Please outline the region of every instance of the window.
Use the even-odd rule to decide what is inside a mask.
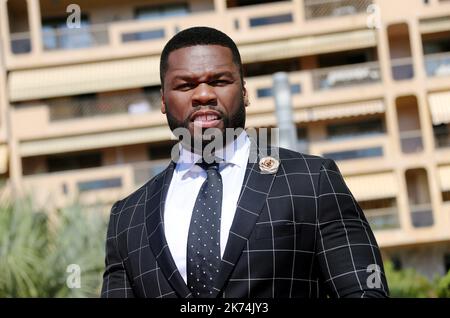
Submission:
[[[369,148],[353,150],[337,152],[324,153],[323,156],[337,161],[340,160],[345,160],[358,159],[374,157],[382,157],[383,155],[383,148],[381,147],[372,147],[374,148]]]
[[[440,148],[445,147],[450,147],[450,125],[445,124],[441,124],[439,125],[435,125],[433,126],[433,130],[434,134],[436,147]]]
[[[450,270],[450,254],[445,254],[444,257],[444,265],[446,273],[448,273]]]
[[[308,129],[305,127],[297,127],[297,137],[300,142],[308,142]]]
[[[432,226],[434,223],[433,212],[431,202],[431,198],[427,171],[423,168],[417,168],[415,169],[410,169],[406,170],[405,175],[410,210],[412,223],[414,227],[425,227]]]
[[[331,67],[335,66],[362,63],[368,62],[376,60],[376,52],[374,48],[369,49],[348,51],[325,54],[318,55],[318,59],[320,67]]]
[[[158,28],[158,29],[136,32],[126,33],[122,34],[122,42],[144,41],[149,40],[161,39],[165,37],[165,30],[163,29]]]
[[[328,139],[333,139],[350,138],[362,136],[381,134],[385,132],[383,120],[379,118],[361,121],[355,122],[345,122],[330,124],[326,127],[327,131],[327,135]]]
[[[148,87],[117,91],[111,91],[88,94],[77,95],[68,97],[47,99],[45,102],[49,108],[51,121],[74,119],[102,116],[108,116],[118,114],[131,114],[131,115],[148,113],[154,110],[159,110],[161,101],[160,96],[159,86]]]
[[[139,20],[153,20],[171,17],[180,16],[184,16],[189,14],[189,8],[187,3],[175,3],[173,4],[169,4],[158,6],[154,6],[139,8],[135,9],[135,18]]]
[[[447,32],[442,32],[430,34],[423,35],[423,50],[425,55],[430,54],[441,53],[446,52],[450,52],[450,31],[445,31]],[[450,16],[447,16],[446,19],[450,19]]]
[[[290,59],[286,59],[261,62],[245,64],[243,65],[244,73],[245,77],[250,77],[264,75],[271,75],[277,72],[292,72],[300,70],[300,58],[292,58]]]
[[[170,159],[171,153],[173,146],[178,142],[175,140],[166,143],[150,145],[148,148],[148,155],[150,160]]]
[[[98,167],[102,165],[102,154],[98,152],[93,153],[87,153],[68,155],[69,154],[61,155],[53,155],[46,158],[47,162],[48,171],[51,172],[80,169]]]
[[[79,192],[84,192],[88,191],[104,189],[113,188],[120,188],[122,185],[122,180],[119,176],[118,178],[98,179],[100,180],[87,181],[79,182],[77,183],[77,187]]]
[[[379,199],[363,201],[360,201],[359,204],[365,215],[373,230],[382,230],[395,228],[399,228],[399,222],[397,210],[397,204],[395,198],[388,198],[384,199]]]
[[[97,107],[97,94],[93,93],[83,94],[67,97],[50,99],[46,101],[49,106],[50,114],[50,120],[53,121],[58,120],[92,116],[92,115]]]
[[[67,24],[67,17],[60,17],[43,19],[42,25],[43,45],[46,50],[65,49],[69,49],[90,47],[95,43],[89,28],[90,23],[86,15],[82,15],[80,20],[81,28],[68,29]]]
[[[309,152],[309,140],[308,131],[307,127],[297,127],[297,141],[298,139],[297,148],[298,146],[297,150],[300,152],[307,153]]]
[[[227,6],[228,8],[235,7],[239,7],[251,5],[266,4],[277,2],[285,2],[290,0],[227,0]]]
[[[260,98],[269,97],[273,97],[273,94],[272,87],[267,87],[265,88],[261,88],[257,89],[257,97]],[[291,94],[300,94],[301,92],[301,88],[300,84],[291,84],[290,86]]]
[[[292,22],[293,18],[292,14],[288,13],[289,14],[285,14],[277,15],[260,17],[250,18],[249,23],[251,28],[252,27],[256,27],[275,24],[285,23]]]

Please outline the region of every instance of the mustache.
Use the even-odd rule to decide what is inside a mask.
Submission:
[[[201,110],[204,111],[209,111],[207,110],[214,111],[220,113],[220,114],[223,118],[225,115],[224,111],[217,106],[212,106],[206,105],[208,106],[199,106],[192,108],[186,119],[187,121],[190,120],[190,119],[194,113]]]

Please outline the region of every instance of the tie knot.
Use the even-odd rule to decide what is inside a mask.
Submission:
[[[217,162],[208,163],[204,161],[200,161],[195,164],[199,166],[206,171],[208,171],[213,170],[218,171],[219,165],[219,163]]]

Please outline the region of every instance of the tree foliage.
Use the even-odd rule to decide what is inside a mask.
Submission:
[[[387,278],[391,297],[398,298],[421,298],[440,297],[445,298],[450,297],[450,271],[444,277],[437,277],[432,281],[411,268],[407,268],[399,270],[394,269],[393,263],[389,261],[384,264],[386,276]]]
[[[55,212],[35,211],[29,199],[15,204],[1,204],[0,209],[0,297],[97,297],[100,293],[101,282],[104,265],[104,248],[106,233],[106,220],[101,214],[93,211],[88,211],[77,205],[73,205]],[[80,288],[69,288],[67,282],[76,273],[67,272],[69,264],[76,264],[80,270]]]

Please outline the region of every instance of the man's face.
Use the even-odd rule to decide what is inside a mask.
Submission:
[[[245,128],[245,106],[246,90],[241,80],[238,66],[233,62],[232,53],[229,48],[217,45],[197,45],[176,50],[170,53],[162,91],[162,113],[166,114],[169,126],[172,131],[177,128],[184,128],[188,129],[192,140],[201,138],[203,147],[207,142],[204,137],[204,131],[209,128],[217,128],[224,134],[225,128]]]

